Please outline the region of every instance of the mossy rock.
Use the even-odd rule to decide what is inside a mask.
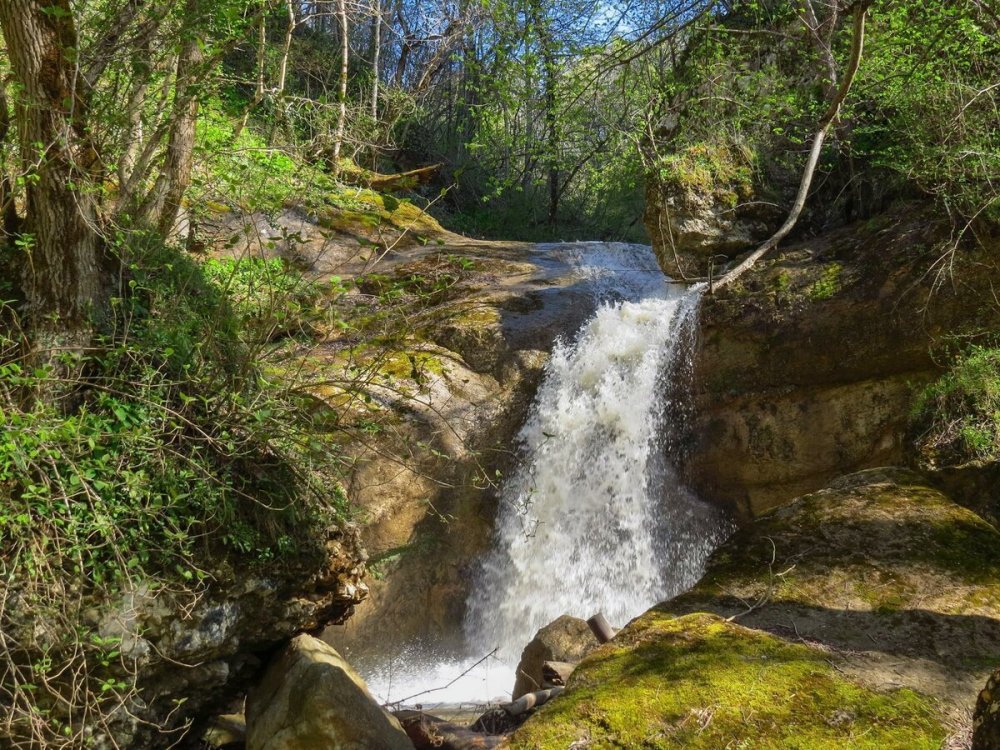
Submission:
[[[751,748],[780,750],[833,748],[918,750],[939,748],[947,733],[932,701],[908,689],[880,692],[862,686],[840,675],[823,650],[782,640],[708,614],[694,614],[678,618],[654,609],[630,624],[617,638],[585,659],[573,674],[566,693],[541,711],[513,735],[509,745],[512,750],[563,750],[570,747],[602,748]]]
[[[873,686],[902,685],[930,694],[942,702],[959,723],[967,722],[967,713],[990,669],[1000,662],[1000,534],[991,524],[928,484],[923,477],[904,469],[874,469],[840,478],[825,490],[806,496],[759,519],[722,546],[710,560],[706,575],[691,591],[659,606],[664,613],[679,615],[709,611],[785,638],[822,644],[845,672]]]
[[[904,469],[882,468],[842,477],[825,490],[806,496],[757,520],[730,539],[711,557],[705,576],[692,590],[647,612],[577,668],[566,694],[545,708],[515,735],[511,746],[517,750],[577,747],[598,748],[939,748],[946,737],[953,745],[970,730],[969,711],[989,673],[1000,661],[1000,532],[929,484],[923,477]]]

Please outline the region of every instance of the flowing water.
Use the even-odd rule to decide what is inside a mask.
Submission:
[[[681,592],[699,578],[706,559],[728,530],[728,524],[714,509],[698,500],[679,483],[668,458],[670,378],[684,371],[689,350],[683,343],[695,326],[700,290],[671,287],[658,272],[649,247],[583,243],[540,247],[540,251],[574,264],[598,300],[597,310],[574,338],[556,345],[529,417],[519,434],[521,457],[518,468],[503,485],[493,551],[483,560],[469,600],[465,629],[470,658],[441,662],[417,675],[372,675],[372,692],[385,700],[407,700],[427,688],[439,688],[412,700],[449,703],[485,701],[510,693],[520,652],[538,629],[565,613],[586,618],[600,611],[618,627],[656,603]]]

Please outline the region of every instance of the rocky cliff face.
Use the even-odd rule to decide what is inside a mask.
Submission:
[[[969,341],[1000,324],[1000,310],[990,285],[1000,267],[996,248],[976,249],[964,246],[949,250],[947,230],[921,205],[910,205],[863,224],[857,224],[788,247],[762,262],[741,285],[704,299],[690,385],[694,395],[683,464],[684,475],[703,496],[729,505],[748,517],[819,487],[837,475],[867,467],[905,461],[909,415],[915,391],[938,375],[945,346]]]
[[[80,631],[89,634],[86,641],[75,640],[72,647],[78,654],[101,644],[113,644],[114,649],[102,662],[108,677],[103,695],[105,713],[79,719],[88,733],[88,748],[166,748],[198,736],[200,723],[242,693],[268,653],[297,633],[346,618],[365,595],[364,557],[356,527],[329,527],[326,539],[309,544],[310,553],[278,561],[270,566],[240,563],[230,558],[206,568],[206,583],[155,587],[136,579],[116,601],[68,601],[77,610]],[[69,664],[66,671],[85,673],[83,661],[65,652],[65,633],[52,631],[53,624],[37,616],[30,606],[31,592],[12,589],[5,592],[10,624],[3,634],[9,664],[16,664],[19,644],[34,644],[31,658]]]

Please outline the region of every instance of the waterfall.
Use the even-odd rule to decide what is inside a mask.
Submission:
[[[679,482],[664,456],[665,418],[669,385],[661,376],[677,367],[673,360],[683,352],[681,331],[694,325],[700,290],[668,289],[664,283],[657,293],[640,299],[604,302],[574,340],[555,347],[531,414],[519,435],[523,459],[502,490],[494,551],[484,561],[470,601],[466,628],[470,642],[498,648],[501,659],[514,660],[538,629],[564,613],[584,618],[601,611],[619,627],[657,602],[681,592],[696,581],[724,526],[713,509],[697,500]]]
[[[618,627],[658,602],[682,592],[700,577],[707,557],[730,529],[721,515],[681,485],[667,457],[670,378],[683,371],[691,349],[680,344],[695,327],[701,289],[674,288],[663,280],[648,246],[585,244],[540,246],[539,251],[574,266],[593,293],[598,308],[573,339],[556,343],[529,417],[519,434],[520,462],[502,486],[493,550],[482,562],[472,586],[465,625],[470,660],[443,664],[419,676],[397,675],[391,692],[384,675],[374,680],[374,693],[399,699],[417,692],[420,685],[439,688],[421,700],[455,702],[494,698],[511,690],[519,654],[538,629],[565,613],[584,618],[601,611]],[[495,656],[468,672],[484,653]]]

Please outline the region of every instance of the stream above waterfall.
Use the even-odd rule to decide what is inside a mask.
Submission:
[[[385,702],[440,704],[480,703],[509,697],[520,652],[538,629],[565,613],[584,618],[601,611],[618,628],[658,602],[676,595],[697,581],[707,558],[731,528],[716,508],[702,502],[680,484],[669,460],[671,378],[684,371],[689,349],[684,340],[694,329],[701,289],[670,285],[662,275],[648,246],[604,243],[537,245],[540,262],[566,264],[594,297],[596,311],[572,338],[556,342],[528,418],[518,434],[519,461],[501,487],[492,549],[477,566],[463,624],[467,653],[428,660],[428,644],[414,644],[413,653],[397,654],[366,674],[374,696]]]

